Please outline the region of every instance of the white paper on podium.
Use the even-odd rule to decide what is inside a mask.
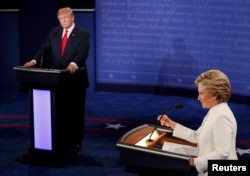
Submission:
[[[183,154],[189,156],[197,156],[198,154],[198,148],[196,147],[190,146],[188,145],[178,144],[170,142],[164,142],[163,145],[162,150],[175,153],[179,154]]]
[[[152,132],[150,133],[138,142],[134,145],[136,145],[146,147],[149,145],[147,143],[148,139],[150,138],[151,139],[153,140],[156,140],[159,136],[159,132],[156,130],[154,130],[153,135]],[[152,134],[151,138],[149,137]]]

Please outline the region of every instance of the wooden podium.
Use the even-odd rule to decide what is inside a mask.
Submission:
[[[84,108],[86,87],[84,77],[82,73],[84,70],[79,69],[76,73],[72,74],[66,70],[51,69],[33,68],[29,68],[21,66],[13,67],[16,72],[16,78],[23,86],[27,88],[29,93],[30,139],[30,146],[27,152],[17,159],[17,161],[30,164],[56,166],[60,166],[70,162],[79,157],[78,151],[80,151],[84,130]]]
[[[172,131],[168,128],[157,126],[157,129],[154,125],[144,124],[128,132],[121,137],[117,143],[120,153],[120,158],[122,162],[125,166],[125,171],[128,172],[135,173],[139,176],[150,176],[154,175],[161,176],[186,176],[190,169],[188,161],[189,157],[188,155],[176,153],[164,150],[162,148],[164,142],[168,142],[176,144],[180,144],[190,146],[196,148],[196,144],[191,143],[171,136]],[[150,138],[151,134],[153,131],[158,133],[158,136]],[[150,141],[147,139],[154,139]],[[140,145],[144,143],[146,145]]]

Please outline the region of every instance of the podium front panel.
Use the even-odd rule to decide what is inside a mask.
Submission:
[[[32,95],[33,101],[32,99],[33,105],[33,121],[34,129],[33,127],[34,141],[34,147],[35,149],[48,150],[52,150],[52,128],[51,101],[51,91],[49,90],[43,90],[33,89],[32,92],[33,97]]]

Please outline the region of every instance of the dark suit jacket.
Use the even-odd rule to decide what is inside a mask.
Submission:
[[[66,69],[70,62],[75,62],[79,68],[84,68],[85,72],[84,75],[86,78],[86,84],[88,87],[88,78],[86,64],[86,60],[88,56],[89,46],[89,33],[85,30],[77,26],[75,26],[71,33],[69,37],[64,51],[64,55],[62,57],[61,52],[61,42],[63,30],[64,29],[60,26],[52,29],[50,32],[46,42],[44,43],[33,59],[37,61],[38,64],[42,62],[45,62],[41,64],[45,64],[47,68],[48,67],[54,69]],[[49,65],[47,65],[44,63],[49,63]]]

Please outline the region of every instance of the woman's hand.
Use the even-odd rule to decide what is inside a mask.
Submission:
[[[158,121],[160,121],[160,123],[162,126],[166,126],[171,128],[174,129],[176,125],[176,122],[175,122],[168,117],[167,115],[163,114],[164,115],[159,115],[157,118]]]
[[[190,167],[195,167],[194,161],[194,157],[190,156],[189,159],[189,163]]]

